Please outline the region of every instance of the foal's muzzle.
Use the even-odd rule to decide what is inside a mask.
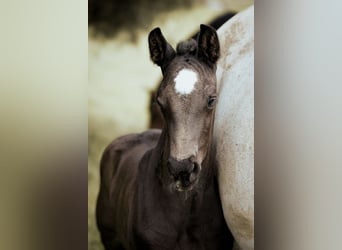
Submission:
[[[167,164],[168,165],[168,169],[170,173],[173,177],[175,182],[176,182],[176,189],[179,191],[184,191],[190,189],[191,189],[192,185],[196,182],[200,168],[197,162],[194,161],[194,157],[190,157],[186,159],[182,160],[176,160],[175,158],[171,157],[170,157]]]

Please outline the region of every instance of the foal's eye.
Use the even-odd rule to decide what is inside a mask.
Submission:
[[[214,107],[216,99],[216,96],[209,96],[207,106],[210,110],[211,109]]]

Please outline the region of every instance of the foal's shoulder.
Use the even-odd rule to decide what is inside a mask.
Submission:
[[[116,166],[115,169],[120,165],[124,163],[130,163],[127,165],[133,165],[137,163],[146,152],[156,146],[161,132],[159,129],[152,129],[141,133],[131,134],[126,135],[119,137],[111,142],[105,149],[102,155],[101,160],[101,172],[106,172],[105,174],[112,177],[112,173],[107,173],[106,170],[112,171],[112,166]]]
[[[161,133],[161,130],[157,129],[150,129],[141,133],[137,133],[125,135],[117,138],[110,143],[105,150],[105,152],[108,151],[124,151],[128,149],[131,149],[138,146],[138,147],[143,146],[154,147],[156,144],[158,140]]]

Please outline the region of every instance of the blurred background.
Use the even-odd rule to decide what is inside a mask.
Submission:
[[[105,145],[119,134],[144,130],[147,125],[147,90],[156,85],[160,74],[159,69],[148,60],[146,34],[154,26],[160,26],[172,44],[195,30],[199,24],[226,10],[244,8],[245,3],[241,1],[194,2],[184,7],[167,8],[147,19],[146,28],[141,28],[134,34],[122,27],[108,37],[103,32],[93,36],[93,25],[88,26],[88,1],[46,0],[18,1],[1,1],[0,14],[1,42],[0,51],[0,250],[101,249],[95,227],[93,213],[98,187],[98,160]],[[341,59],[342,55],[341,2],[337,0],[268,1],[260,0],[255,5],[255,231],[255,249],[302,250],[341,249],[342,191],[342,88]],[[87,143],[87,100],[89,107],[89,150]],[[115,89],[128,86],[132,89],[127,97],[123,89]],[[128,122],[125,116],[117,114],[125,114],[134,121]],[[136,77],[138,81],[128,81],[128,77]],[[145,75],[137,77],[137,72]],[[135,101],[140,96],[140,103]]]
[[[149,31],[156,27],[160,27],[165,37],[174,48],[180,40],[186,40],[198,31],[200,23],[208,23],[217,17],[228,12],[239,12],[254,3],[250,0],[165,0],[161,1],[143,0],[89,0],[88,13],[89,30],[88,57],[88,249],[102,249],[94,217],[95,205],[99,187],[99,163],[103,150],[113,139],[124,134],[140,132],[148,129],[150,116],[149,111],[150,92],[156,88],[161,78],[161,70],[150,61],[147,38]]]

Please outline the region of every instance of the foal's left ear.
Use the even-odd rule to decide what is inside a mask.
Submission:
[[[198,50],[197,54],[198,58],[202,60],[211,66],[215,64],[217,61],[220,55],[220,49],[219,40],[215,29],[209,26],[202,24],[200,26],[200,32],[198,38]]]

